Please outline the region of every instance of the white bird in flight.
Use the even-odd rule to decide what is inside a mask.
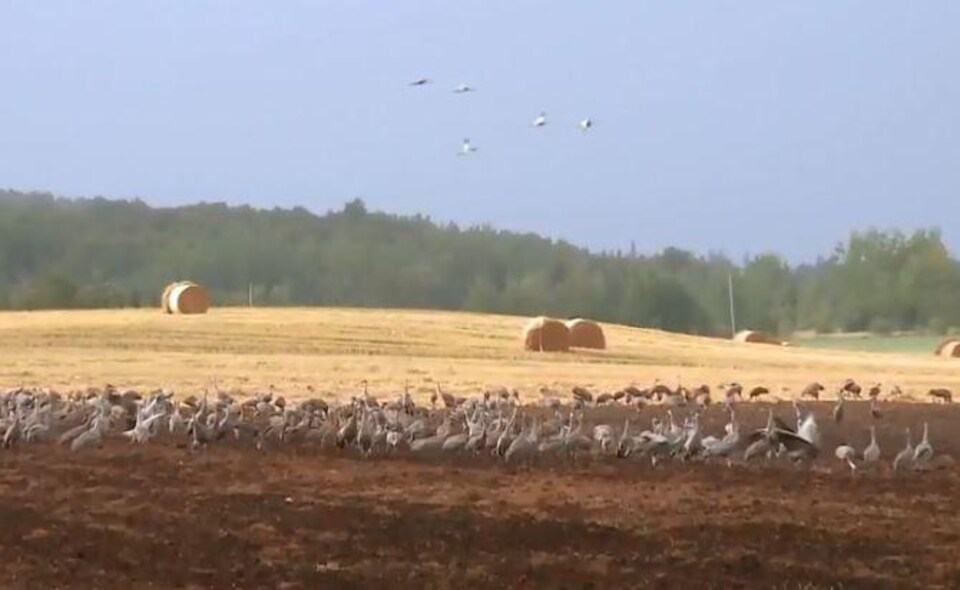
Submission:
[[[478,151],[478,148],[472,144],[469,138],[464,138],[462,142],[461,148],[457,155],[464,156],[469,155]]]
[[[591,118],[588,117],[579,122],[579,128],[584,132],[588,131],[592,128],[594,124]]]
[[[533,120],[532,125],[535,128],[542,128],[547,124],[547,120],[545,112],[542,112]]]
[[[474,92],[476,89],[468,84],[462,83],[455,88],[452,92],[459,93],[465,93]]]

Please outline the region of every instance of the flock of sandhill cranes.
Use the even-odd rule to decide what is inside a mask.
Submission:
[[[538,404],[521,405],[519,392],[500,389],[474,397],[459,397],[437,388],[428,405],[417,405],[407,389],[390,402],[380,402],[370,394],[364,382],[362,393],[344,404],[332,404],[316,397],[292,404],[271,390],[241,402],[219,389],[215,394],[176,400],[171,392],[159,391],[145,395],[108,386],[62,396],[51,390],[19,388],[0,394],[0,429],[4,449],[32,443],[59,443],[77,451],[100,447],[106,437],[127,438],[132,444],[144,444],[159,437],[175,437],[197,450],[224,440],[247,441],[260,450],[277,445],[308,444],[367,457],[380,454],[403,453],[426,455],[487,453],[510,463],[528,464],[541,457],[608,456],[622,459],[645,458],[655,466],[666,461],[766,462],[781,459],[803,464],[815,460],[822,452],[821,423],[813,411],[794,399],[795,424],[788,423],[769,408],[764,426],[747,429],[737,418],[740,404],[770,392],[761,386],[745,392],[739,383],[724,384],[722,404],[712,404],[709,386],[671,388],[659,382],[648,388],[629,387],[595,396],[583,387],[572,388],[572,401],[564,401],[542,390]],[[952,461],[947,455],[935,455],[926,422],[921,441],[915,446],[907,427],[905,445],[889,463],[894,471],[932,468]],[[851,469],[878,467],[884,459],[872,424],[869,444],[860,451],[847,442],[836,447],[834,455]],[[830,417],[822,418],[838,429],[844,418],[846,396],[861,397],[861,387],[852,381],[842,384]],[[700,419],[711,406],[720,406],[728,418],[722,432],[706,434]],[[633,406],[622,425],[597,421],[598,407],[608,405]],[[877,403],[880,385],[868,389],[872,419],[882,419]],[[825,387],[814,382],[800,394],[818,399]],[[947,403],[953,399],[948,390],[931,390],[930,395]],[[635,425],[649,412],[649,426]],[[587,415],[595,417],[588,426]]]
[[[464,138],[461,143],[461,147],[458,153],[459,156],[467,156],[475,153],[480,150],[469,138]],[[547,126],[548,120],[546,112],[542,111],[531,120],[530,125],[533,129],[540,129]],[[464,94],[473,93],[477,91],[475,87],[469,84],[461,83],[453,88],[452,92],[456,94]],[[594,126],[593,118],[587,117],[578,122],[578,127],[581,132],[586,132],[591,130]],[[433,84],[433,79],[422,77],[409,82],[409,86],[414,87],[425,87]]]

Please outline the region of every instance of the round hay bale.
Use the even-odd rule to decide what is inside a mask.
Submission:
[[[764,333],[750,330],[744,330],[737,333],[733,338],[734,341],[744,343],[771,344],[781,345],[781,342],[766,335]]]
[[[564,352],[569,350],[570,344],[570,333],[565,323],[555,319],[544,317],[539,317],[530,321],[525,327],[523,332],[524,348],[529,351],[546,352]]]
[[[942,347],[939,353],[941,357],[954,358],[960,358],[960,340],[954,340],[946,342]]]
[[[169,303],[169,298],[170,294],[175,287],[179,284],[179,282],[175,282],[167,285],[164,290],[162,294],[161,301],[161,306],[163,313],[169,314],[172,313]]]
[[[956,356],[952,354],[944,354],[947,348],[957,343],[960,343],[960,339],[956,338],[948,338],[940,343],[937,347],[934,354],[940,356]]]
[[[203,314],[208,311],[210,304],[209,296],[205,288],[195,283],[187,281],[183,281],[174,285],[166,299],[167,303],[168,313],[175,314]]]
[[[566,326],[569,331],[571,347],[593,349],[606,349],[606,344],[605,335],[601,326],[596,322],[580,318],[576,318],[567,321]]]

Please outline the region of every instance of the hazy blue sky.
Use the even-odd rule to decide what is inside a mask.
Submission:
[[[595,248],[627,246],[632,238],[645,253],[670,245],[741,255],[774,249],[797,261],[827,252],[853,228],[940,226],[956,254],[960,249],[960,2],[952,0],[846,2],[839,0],[566,1],[457,0],[297,2],[168,0],[162,2],[6,0],[0,7],[0,187],[48,190],[68,196],[140,197],[156,205],[218,200],[269,207],[302,205],[321,213],[359,195],[373,208],[545,233]],[[471,158],[456,156],[462,137],[470,137],[481,150]],[[582,135],[575,125],[586,115],[596,120],[595,130]],[[477,86],[476,94],[456,95],[450,90],[461,81]],[[529,122],[543,109],[551,124],[534,131]],[[424,75],[437,83],[413,89],[406,83]]]

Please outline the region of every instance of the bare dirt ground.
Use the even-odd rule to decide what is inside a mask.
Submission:
[[[51,445],[38,444],[0,451],[0,587],[7,588],[684,588],[960,588],[960,515],[960,469],[953,466],[929,472],[849,474],[832,455],[832,447],[845,436],[863,449],[869,417],[864,403],[851,403],[843,425],[827,423],[830,404],[817,405],[827,449],[814,467],[675,464],[654,468],[645,460],[586,457],[522,467],[504,465],[488,457],[386,457],[365,459],[303,447],[274,448],[261,452],[229,442],[195,452],[170,439],[139,448],[111,438],[102,449],[76,454]],[[960,411],[951,406],[890,404],[878,429],[886,460],[902,447],[902,428],[910,424],[917,432],[928,419],[935,449],[958,457]],[[766,404],[743,404],[738,414],[750,426],[762,423]],[[719,407],[709,409],[705,430],[715,432],[724,419]],[[597,409],[594,419],[622,419],[624,409]],[[777,413],[791,417],[785,403]]]

